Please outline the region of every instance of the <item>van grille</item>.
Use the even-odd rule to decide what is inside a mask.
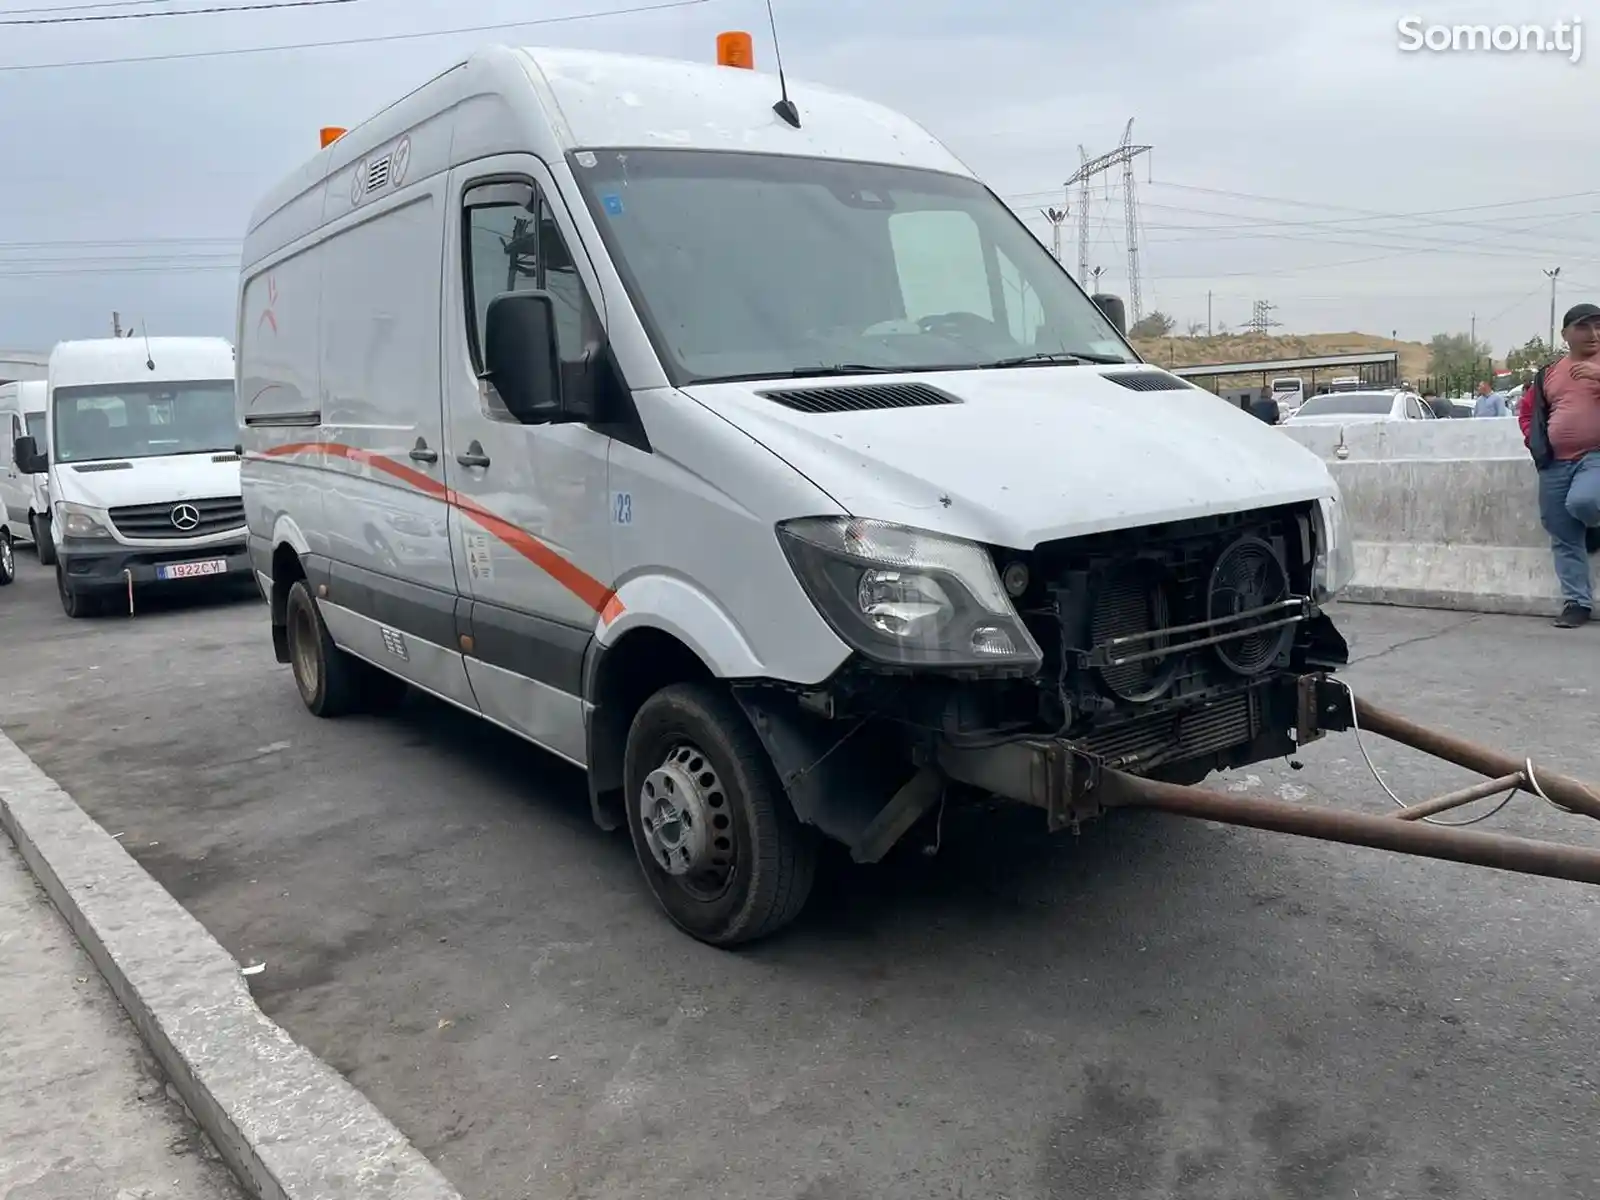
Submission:
[[[787,389],[767,391],[760,393],[766,398],[798,411],[821,414],[959,404],[959,400],[948,393],[923,383],[874,383],[862,385]]]
[[[127,538],[152,540],[202,537],[241,528],[246,524],[242,498],[235,496],[117,507],[110,509],[109,515],[118,533]],[[182,528],[188,522],[185,517],[197,520],[192,528]],[[193,514],[182,511],[193,508]]]
[[[389,180],[391,158],[388,154],[371,163],[368,169],[368,174],[366,190],[370,192],[381,189]]]

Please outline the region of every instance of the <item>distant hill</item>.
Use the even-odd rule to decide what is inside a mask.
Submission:
[[[1245,333],[1200,337],[1173,336],[1169,338],[1135,340],[1136,347],[1150,362],[1164,366],[1190,366],[1221,363],[1399,351],[1401,378],[1415,381],[1426,375],[1430,356],[1426,344],[1355,332],[1275,336]],[[1221,380],[1221,387],[1244,387],[1260,385],[1259,375]],[[1318,382],[1325,382],[1325,374],[1319,371]]]

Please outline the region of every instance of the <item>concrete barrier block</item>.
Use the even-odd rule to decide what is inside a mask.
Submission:
[[[1519,424],[1513,417],[1366,423],[1344,425],[1286,425],[1277,427],[1283,434],[1329,461],[1339,460],[1336,451],[1342,440],[1349,460],[1427,459],[1438,460],[1519,458],[1528,461]]]
[[[1515,457],[1450,459],[1392,458],[1333,460],[1328,465],[1343,494],[1355,544],[1356,577],[1346,596],[1350,601],[1521,615],[1548,615],[1559,611],[1561,602],[1546,535],[1538,521],[1537,472],[1524,452]]]

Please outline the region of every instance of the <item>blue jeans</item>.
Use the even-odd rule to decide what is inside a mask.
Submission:
[[[1555,462],[1539,472],[1539,499],[1541,522],[1551,539],[1555,570],[1565,602],[1593,610],[1593,594],[1589,558],[1586,548],[1586,528],[1600,527],[1600,452],[1592,452],[1577,460]]]

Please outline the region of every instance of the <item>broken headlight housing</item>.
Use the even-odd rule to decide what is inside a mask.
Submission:
[[[836,633],[863,656],[886,665],[911,668],[1032,674],[1042,664],[1042,652],[1009,601],[989,552],[979,543],[880,521],[831,516],[785,521],[776,527],[780,543],[804,590]]]

